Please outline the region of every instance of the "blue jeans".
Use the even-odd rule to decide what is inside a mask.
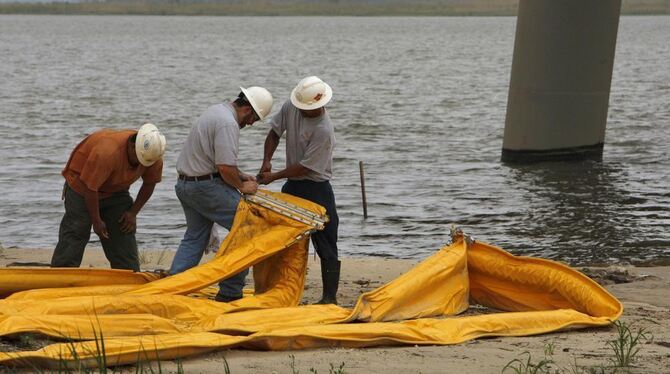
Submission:
[[[241,196],[237,190],[224,182],[219,177],[210,180],[196,181],[189,181],[179,180],[175,186],[176,194],[183,208],[186,220],[187,229],[175,255],[170,270],[170,274],[176,274],[182,272],[198,265],[204,253],[211,231],[214,222],[230,231]],[[219,283],[219,295],[227,297],[241,297],[245,282],[245,278],[250,270],[246,269],[239,273]]]

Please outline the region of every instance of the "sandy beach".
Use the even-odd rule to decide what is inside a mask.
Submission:
[[[537,363],[544,358],[546,349],[553,351],[551,368],[567,373],[588,372],[589,368],[600,370],[602,365],[607,373],[614,353],[607,343],[615,338],[617,330],[614,326],[605,328],[592,328],[525,337],[500,337],[476,340],[454,346],[413,346],[352,349],[335,348],[299,351],[269,352],[227,350],[186,359],[182,362],[185,373],[222,373],[225,359],[233,373],[309,373],[311,368],[321,373],[336,372],[341,366],[344,373],[441,373],[457,371],[461,373],[500,373],[508,362],[518,358],[525,362],[530,353],[532,363]],[[608,268],[590,268],[584,270],[623,302],[625,309],[621,320],[633,329],[645,328],[654,338],[644,341],[630,373],[669,373],[670,362],[670,267],[612,267]],[[342,306],[353,306],[359,294],[378,287],[402,274],[420,260],[369,258],[343,258],[341,285],[338,298]],[[5,249],[0,256],[0,266],[48,265],[52,249]],[[318,300],[321,290],[320,273],[317,259],[310,255],[307,281],[302,303],[310,303]],[[148,270],[167,269],[171,262],[173,251],[141,251],[142,268]],[[101,249],[91,248],[86,251],[82,267],[109,267]],[[162,370],[177,371],[177,363],[169,361],[161,363]]]

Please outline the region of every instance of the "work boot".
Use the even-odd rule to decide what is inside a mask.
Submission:
[[[244,295],[231,296],[227,296],[219,294],[218,293],[215,297],[215,301],[219,302],[223,302],[228,303],[237,300],[241,299],[243,296]]]
[[[315,304],[333,304],[337,305],[337,301],[336,296],[339,284],[340,274],[340,268],[341,262],[338,260],[321,260],[321,265],[323,289],[323,294],[321,299]]]

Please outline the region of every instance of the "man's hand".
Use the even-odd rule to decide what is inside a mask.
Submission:
[[[267,172],[271,172],[272,165],[270,161],[264,161],[259,172],[259,174],[261,174]]]
[[[248,194],[255,194],[257,191],[258,187],[258,183],[255,181],[244,181],[241,188],[239,189],[241,193]]]
[[[98,235],[100,239],[109,239],[109,234],[106,225],[103,220],[93,221],[93,226],[94,232]]]
[[[258,174],[257,173],[256,179],[259,184],[268,184],[272,181],[268,177],[271,172],[272,165],[270,161],[263,161],[263,163]]]
[[[272,173],[268,171],[266,172],[261,172],[257,178],[258,183],[260,184],[264,184],[266,185],[270,183],[274,180],[272,177]]]
[[[121,233],[122,232],[127,234],[136,232],[136,214],[130,211],[125,211],[119,220]]]

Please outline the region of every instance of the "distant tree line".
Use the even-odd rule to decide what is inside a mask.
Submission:
[[[30,2],[0,3],[0,13],[31,14],[130,14],[153,15],[253,15],[276,16],[299,15],[368,16],[386,15],[409,16],[419,16],[478,15],[489,16],[504,15],[511,16],[516,15],[519,0],[415,0],[411,1],[389,0],[140,0],[136,1],[124,0],[91,0],[74,2],[48,2],[40,3]],[[622,14],[670,14],[670,0],[622,0]]]

